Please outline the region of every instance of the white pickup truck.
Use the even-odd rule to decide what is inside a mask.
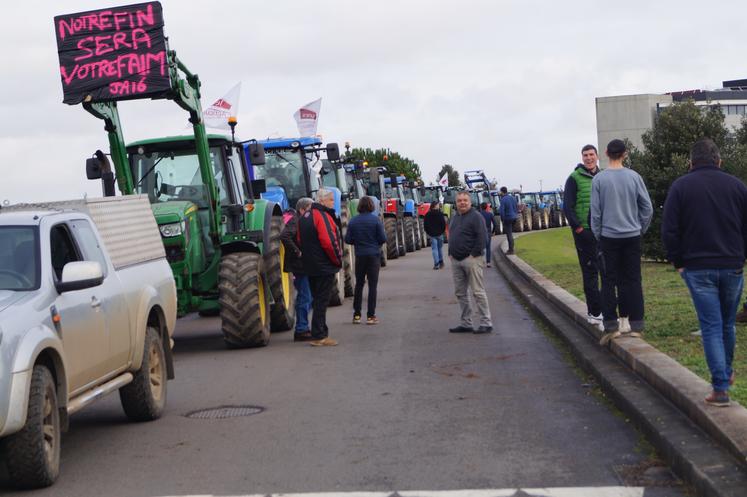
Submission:
[[[13,484],[22,488],[50,486],[59,474],[61,432],[67,429],[69,416],[103,395],[118,390],[126,416],[139,422],[159,418],[166,402],[166,380],[173,378],[172,339],[176,318],[176,289],[157,226],[147,198],[134,196],[0,207],[0,462],[4,461]]]

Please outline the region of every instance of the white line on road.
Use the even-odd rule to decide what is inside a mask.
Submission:
[[[644,497],[645,487],[617,487],[572,487],[531,489],[527,488],[521,489],[486,489],[464,490],[434,491],[403,491],[381,492],[341,492],[256,494],[234,495],[215,495],[209,494],[160,496],[164,497],[398,497],[532,497]]]

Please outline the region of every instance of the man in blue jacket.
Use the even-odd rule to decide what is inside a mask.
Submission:
[[[704,399],[707,404],[723,407],[730,405],[728,390],[736,378],[732,366],[736,340],[735,315],[738,308],[743,286],[743,269],[747,247],[747,187],[738,179],[722,171],[719,149],[711,139],[701,139],[692,146],[690,157],[690,172],[676,180],[669,189],[664,208],[662,235],[668,258],[682,276],[690,291],[700,324],[704,352],[711,376],[712,392]]]
[[[506,235],[508,243],[508,249],[507,254],[514,254],[513,224],[518,217],[518,208],[516,200],[513,196],[508,194],[507,187],[503,186],[500,190],[501,194],[499,213],[504,232]]]
[[[359,200],[358,209],[358,214],[350,220],[345,237],[345,243],[355,246],[355,274],[356,280],[353,305],[354,309],[353,324],[361,323],[362,295],[364,283],[368,279],[367,325],[379,324],[376,315],[377,287],[380,264],[380,248],[386,241],[386,236],[382,222],[375,213],[375,205],[373,199],[367,195]]]

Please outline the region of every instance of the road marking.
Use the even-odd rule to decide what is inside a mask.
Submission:
[[[246,494],[240,495],[220,495],[206,494],[161,496],[165,497],[643,497],[646,489],[642,487],[577,487],[505,489],[485,489],[463,490],[433,491],[404,491],[382,492],[336,492],[302,493]]]

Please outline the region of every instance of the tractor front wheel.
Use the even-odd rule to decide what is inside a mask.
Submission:
[[[223,256],[220,263],[219,278],[219,290],[220,312],[224,340],[230,348],[256,347],[268,345],[270,337],[270,295],[265,278],[263,259],[261,255],[251,252],[239,252]]]
[[[396,218],[390,217],[384,217],[384,226],[387,240],[386,245],[386,250],[387,260],[396,259],[399,255],[399,251],[397,231],[397,225]]]
[[[295,323],[295,291],[292,281],[292,274],[283,270],[284,247],[281,242],[280,237],[283,226],[283,216],[272,216],[269,235],[269,244],[265,248],[264,259],[269,287],[274,302],[271,306],[270,320],[271,332],[277,332],[291,330]]]

